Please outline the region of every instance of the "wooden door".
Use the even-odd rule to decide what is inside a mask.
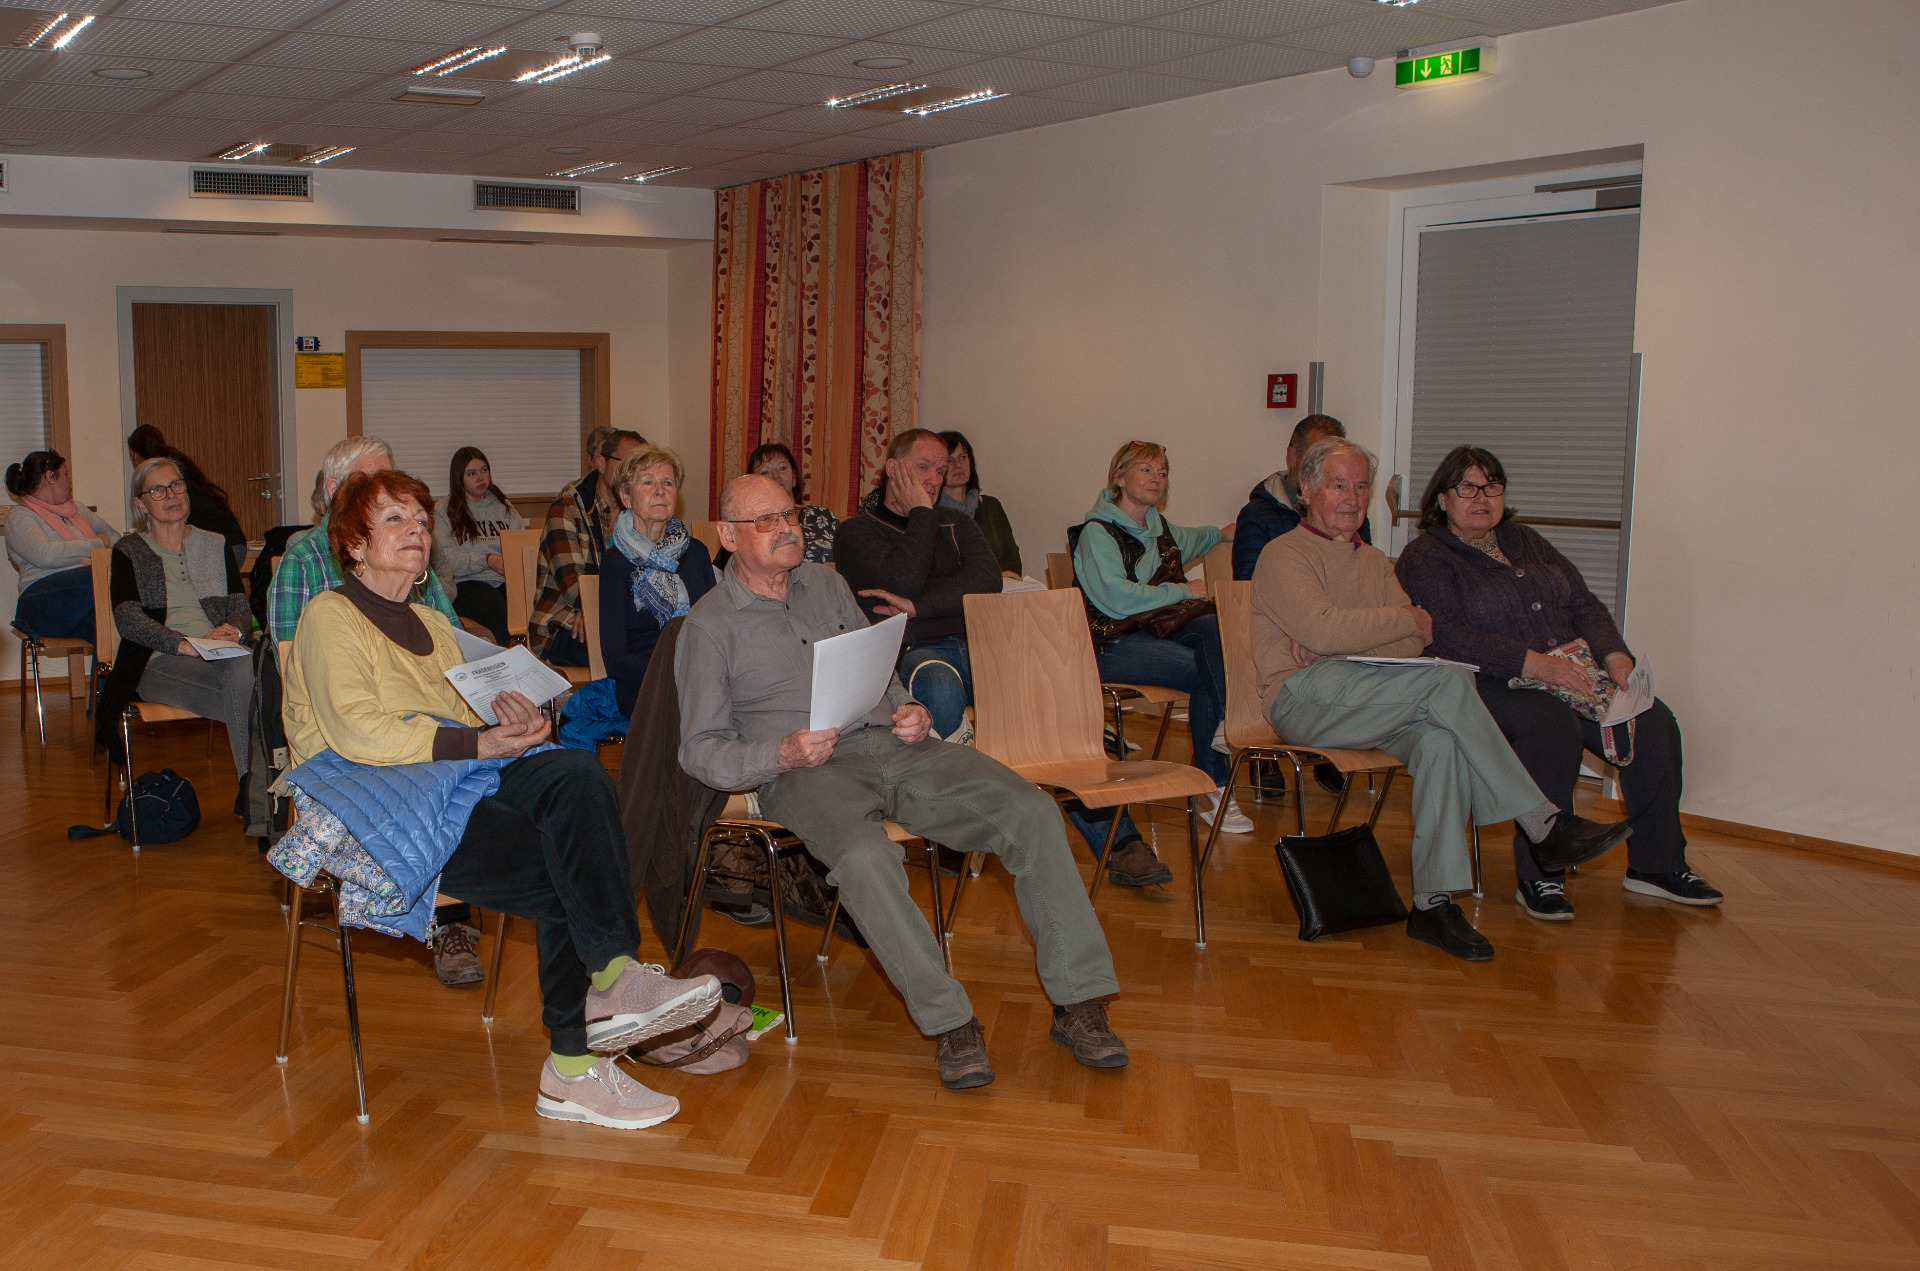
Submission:
[[[137,423],[155,425],[175,448],[194,459],[209,478],[223,487],[250,541],[258,541],[277,520],[275,421],[276,414],[275,347],[276,311],[270,304],[135,304],[132,313]]]

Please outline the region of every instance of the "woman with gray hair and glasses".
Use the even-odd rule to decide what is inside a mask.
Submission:
[[[110,577],[110,602],[121,641],[96,714],[96,735],[112,752],[123,759],[117,723],[125,707],[135,699],[179,707],[225,724],[237,777],[247,775],[249,706],[253,682],[252,659],[243,650],[251,641],[252,618],[235,563],[220,535],[188,525],[187,483],[174,459],[158,457],[139,464],[131,481],[137,528],[114,543]],[[219,656],[221,648],[242,648],[238,655]]]

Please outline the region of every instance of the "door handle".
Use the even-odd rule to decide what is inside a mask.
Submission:
[[[274,478],[273,474],[264,474],[247,478],[245,479],[249,482],[266,481],[272,481]]]

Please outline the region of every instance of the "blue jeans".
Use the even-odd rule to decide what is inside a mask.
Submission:
[[[1225,693],[1224,664],[1216,616],[1208,615],[1196,619],[1163,640],[1140,630],[1096,652],[1101,681],[1161,686],[1189,694],[1188,721],[1192,739],[1193,763],[1211,778],[1217,787],[1224,784],[1227,776],[1226,759],[1210,745],[1223,717]]]
[[[95,640],[94,608],[91,567],[81,566],[43,577],[26,588],[18,597],[14,624],[30,634],[42,638],[80,638],[91,642]]]
[[[917,702],[926,707],[931,717],[934,734],[945,739],[959,729],[972,696],[970,658],[965,638],[955,636],[914,646],[902,654],[897,665],[898,676]],[[1083,808],[1076,799],[1066,808],[1066,815],[1097,859],[1112,820],[1112,808],[1095,811]],[[1130,817],[1124,815],[1115,839],[1115,850],[1140,836]]]

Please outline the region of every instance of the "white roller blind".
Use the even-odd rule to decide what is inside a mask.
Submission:
[[[47,448],[47,392],[44,346],[38,343],[0,343],[0,469],[24,458],[29,452]]]
[[[362,432],[386,440],[393,448],[397,467],[425,481],[437,497],[448,493],[449,463],[455,450],[474,445],[487,454],[495,483],[509,495],[556,492],[581,473],[581,355],[578,349],[370,349],[361,350]]]
[[[1623,514],[1639,216],[1623,214],[1460,228],[1435,227],[1420,233],[1409,499],[1417,499],[1441,459],[1458,444],[1478,445],[1498,455],[1509,477],[1508,501],[1522,516],[1619,520]],[[1536,528],[1578,567],[1596,596],[1617,611],[1620,534],[1616,531],[1541,526]]]

